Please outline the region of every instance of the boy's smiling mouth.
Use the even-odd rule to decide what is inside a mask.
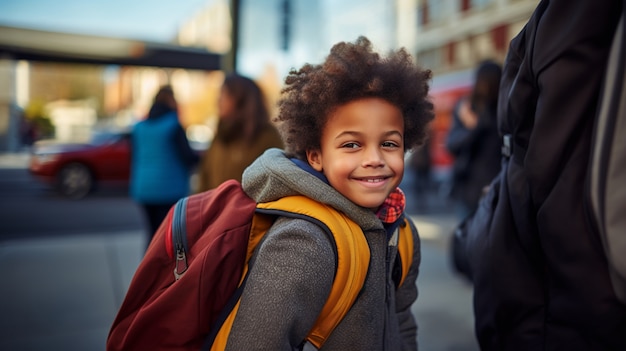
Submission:
[[[377,184],[382,183],[392,177],[389,176],[374,176],[370,177],[353,177],[354,180],[370,184]]]

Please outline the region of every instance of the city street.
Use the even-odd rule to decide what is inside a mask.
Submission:
[[[0,350],[103,350],[108,329],[142,254],[143,240],[142,234],[143,226],[138,209],[126,195],[126,189],[104,189],[81,201],[66,200],[32,179],[25,168],[24,157],[0,157],[0,265],[11,268],[5,277],[10,284],[2,284],[0,290]],[[478,351],[473,335],[471,297],[472,287],[452,273],[447,253],[449,235],[455,222],[448,205],[434,194],[430,194],[429,206],[419,211],[415,210],[418,201],[412,194],[411,187],[412,177],[408,174],[404,186],[409,204],[407,210],[415,220],[422,239],[422,261],[420,275],[418,279],[419,297],[413,308],[419,324],[418,341],[422,351]]]
[[[450,269],[450,262],[447,256],[447,243],[445,246],[442,237],[434,240],[430,239],[423,240],[421,270],[418,279],[419,298],[413,307],[418,323],[418,340],[420,350],[432,351],[477,351],[478,349],[473,332],[472,292],[471,286],[459,277],[455,276]],[[437,222],[437,218],[418,216],[416,222],[422,232],[445,234],[438,231],[446,227]]]

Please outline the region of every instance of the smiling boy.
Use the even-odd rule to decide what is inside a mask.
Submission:
[[[337,108],[328,118],[321,137],[320,149],[307,150],[307,160],[315,170],[324,174],[332,187],[357,205],[375,210],[380,206],[387,197],[399,184],[403,174],[404,161],[403,132],[404,128],[402,114],[399,108],[380,98],[362,98],[347,103]]]
[[[276,119],[286,150],[269,149],[245,171],[243,177],[243,190],[259,203],[273,201],[286,196],[301,195],[330,206],[346,215],[362,229],[370,250],[369,269],[358,298],[323,346],[321,350],[417,350],[417,327],[411,308],[417,297],[416,281],[420,262],[419,237],[411,222],[414,250],[408,275],[402,283],[398,283],[398,252],[394,232],[404,221],[405,196],[398,187],[403,177],[405,152],[422,144],[433,115],[433,105],[428,99],[428,85],[431,75],[430,71],[421,69],[403,48],[384,57],[373,51],[371,43],[362,36],[355,43],[337,43],[321,66],[308,64],[287,76],[279,105],[280,111]],[[250,262],[250,271],[228,339],[226,350],[308,350],[313,347],[303,341],[316,320],[329,294],[333,281],[337,262],[333,244],[319,225],[304,219],[279,217],[259,245]]]

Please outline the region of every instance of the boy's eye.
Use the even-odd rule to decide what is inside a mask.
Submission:
[[[355,142],[347,142],[349,143],[345,143],[341,146],[344,148],[348,148],[352,149],[357,148],[360,146]]]
[[[382,143],[382,146],[388,148],[392,148],[399,147],[399,144],[395,142],[391,141],[387,141]]]

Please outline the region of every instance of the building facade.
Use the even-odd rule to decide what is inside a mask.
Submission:
[[[538,0],[422,0],[417,3],[417,29],[415,50],[419,61],[426,66],[431,67],[438,75],[474,68],[479,61],[486,59],[493,59],[500,62],[504,60],[510,40],[518,33],[526,22],[537,5]]]
[[[431,94],[435,107],[436,116],[433,126],[431,141],[432,158],[436,168],[449,169],[452,159],[445,149],[445,138],[452,122],[451,112],[455,103],[462,95],[467,94],[472,84],[474,71],[480,62],[488,58],[503,64],[510,41],[519,33],[538,4],[539,0],[404,0],[398,2],[406,9],[413,6],[414,12],[402,11],[414,15],[415,31],[412,35],[412,49],[419,63],[433,71],[433,80],[431,86]]]

